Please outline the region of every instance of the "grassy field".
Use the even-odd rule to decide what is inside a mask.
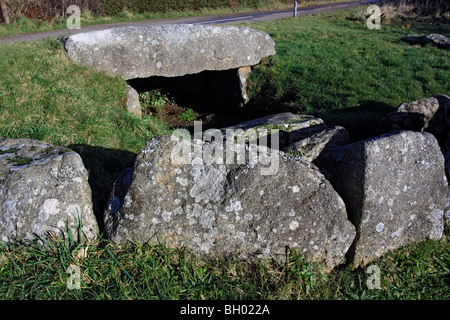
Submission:
[[[430,241],[398,250],[372,263],[379,268],[380,287],[369,289],[368,282],[372,283],[372,272],[362,268],[353,271],[347,267],[340,267],[327,274],[323,273],[316,264],[308,262],[301,256],[292,253],[288,262],[283,264],[273,261],[239,260],[234,257],[212,258],[208,260],[198,258],[188,249],[169,249],[162,246],[130,245],[125,248],[119,248],[107,243],[80,244],[75,242],[46,242],[45,248],[40,244],[0,245],[0,299],[116,299],[211,300],[289,300],[293,299],[334,300],[373,300],[377,299],[424,300],[450,300],[449,278],[450,254],[448,240],[437,241]],[[67,283],[73,284],[69,265],[79,267],[79,288],[71,288]]]
[[[423,47],[411,46],[401,41],[401,38],[409,34],[438,33],[450,35],[450,23],[431,24],[426,21],[419,21],[407,28],[403,25],[396,24],[382,25],[381,30],[369,30],[364,21],[357,15],[360,9],[355,9],[343,14],[329,13],[298,19],[283,20],[262,24],[251,24],[247,26],[263,30],[270,34],[276,42],[277,54],[252,74],[249,91],[255,106],[272,106],[283,102],[288,103],[289,109],[301,113],[314,114],[322,118],[331,125],[339,124],[347,128],[355,141],[379,133],[378,123],[384,115],[403,102],[416,100],[438,94],[448,94],[450,90],[449,52],[429,46]]]
[[[161,246],[131,245],[126,248],[118,248],[105,240],[84,244],[68,239],[64,242],[47,242],[43,247],[36,244],[0,244],[0,299],[443,299],[450,300],[450,247],[446,237],[439,241],[431,241],[398,250],[374,262],[380,269],[381,289],[368,289],[366,268],[351,270],[344,265],[324,275],[318,266],[293,253],[286,265],[271,261],[240,261],[233,257],[201,260],[187,249],[173,250]],[[438,94],[448,94],[450,73],[449,52],[432,47],[410,46],[400,40],[403,36],[425,31],[449,34],[448,23],[432,24],[419,22],[408,27],[396,24],[383,25],[381,30],[368,30],[354,10],[346,13],[334,13],[249,25],[269,33],[276,42],[277,55],[256,69],[250,80],[251,106],[265,108],[269,114],[282,108],[293,111],[319,115],[329,124],[339,124],[349,129],[355,139],[376,133],[382,116],[400,103]],[[50,39],[40,42],[0,46],[0,138],[33,138],[68,147],[80,153],[90,174],[97,214],[101,214],[113,182],[122,169],[130,165],[147,140],[155,135],[171,133],[172,127],[150,116],[140,119],[127,114],[124,108],[126,89],[124,82],[74,65],[69,62],[61,45]],[[79,266],[81,274],[80,289],[70,290],[66,285],[69,265]]]

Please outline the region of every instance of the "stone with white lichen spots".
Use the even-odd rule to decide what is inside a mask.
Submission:
[[[432,239],[441,239],[444,228],[443,215],[447,192],[447,181],[444,169],[444,159],[437,142],[432,134],[424,132],[401,131],[362,141],[346,146],[327,150],[315,162],[328,176],[335,189],[343,198],[347,206],[349,218],[356,227],[357,235],[350,251],[350,260],[354,267],[363,266],[390,251],[406,245]]]
[[[327,129],[327,126],[322,119],[309,115],[299,114],[295,114],[288,112],[284,112],[263,117],[235,124],[220,130],[225,138],[227,130],[234,130],[232,131],[242,130],[248,134],[246,141],[258,139],[266,137],[268,144],[271,140],[271,133],[275,132],[278,136],[278,146],[271,146],[280,150],[295,142],[308,138]],[[253,135],[250,133],[256,133]]]
[[[68,228],[76,238],[80,221],[84,236],[92,239],[98,236],[98,226],[92,207],[91,191],[88,181],[88,173],[79,155],[69,149],[53,146],[45,142],[27,139],[6,139],[0,141],[0,241],[27,240],[32,240],[38,237],[45,238],[51,232],[55,238],[66,236]]]
[[[345,128],[338,126],[334,127],[323,130],[303,139],[296,142],[286,147],[284,151],[295,155],[300,155],[308,161],[312,162],[324,151],[329,148],[346,145],[349,140],[349,136],[347,131]]]
[[[186,246],[203,254],[221,254],[236,253],[243,257],[254,257],[284,259],[287,248],[294,249],[315,261],[322,263],[325,270],[330,270],[342,261],[355,236],[355,229],[347,219],[345,206],[341,198],[315,166],[300,158],[296,158],[277,151],[258,147],[260,157],[266,152],[279,162],[277,170],[267,174],[268,162],[251,160],[247,157],[252,149],[247,149],[245,162],[237,165],[237,156],[233,165],[227,160],[225,151],[221,161],[210,163],[202,162],[195,150],[199,147],[204,156],[211,146],[220,150],[221,142],[207,143],[198,140],[171,140],[171,136],[158,136],[149,141],[138,156],[133,168],[126,170],[116,183],[104,216],[107,235],[115,242],[162,243],[175,247]],[[188,164],[176,163],[173,152],[181,141],[192,151],[192,162]]]
[[[218,109],[245,105],[249,100],[247,92],[247,80],[251,72],[251,67],[260,63],[261,59],[276,53],[274,40],[265,32],[245,27],[227,26],[212,26],[181,24],[169,24],[138,27],[118,27],[105,30],[79,33],[63,39],[69,59],[76,64],[113,76],[121,77],[126,80],[133,80],[134,85],[142,91],[153,89],[146,80],[152,77],[158,77],[158,88],[165,77],[177,80],[166,82],[172,85],[181,81],[180,90],[183,97],[196,100],[198,96],[214,98],[212,102]],[[133,90],[128,90],[127,109],[140,118],[139,102]]]
[[[205,71],[237,69],[241,67],[257,65],[263,57],[275,54],[275,44],[272,38],[265,32],[244,27],[226,26],[211,26],[180,24],[158,25],[142,27],[122,27],[76,34],[68,37],[65,46],[70,60],[80,65],[85,66],[112,76],[119,76],[125,79],[144,78],[153,76],[176,77]]]

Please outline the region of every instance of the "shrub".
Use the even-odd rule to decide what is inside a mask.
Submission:
[[[383,0],[377,4],[381,9],[381,16],[383,23],[388,23],[399,19],[410,20],[419,18],[426,19],[450,19],[450,2],[447,0]],[[356,18],[364,22],[369,15],[366,11],[366,7],[362,7],[360,11],[356,13]]]
[[[68,5],[75,5],[79,6],[82,12],[88,12],[94,15],[101,16],[114,16],[118,15],[125,9],[128,11],[138,13],[153,13],[173,11],[198,11],[202,9],[234,8],[243,7],[258,8],[262,3],[266,4],[279,3],[289,3],[293,1],[289,0],[166,0],[164,1],[156,0],[57,0],[0,0],[0,7],[7,10],[1,10],[3,18],[1,22],[5,23],[7,19],[13,22],[23,16],[34,21],[50,21],[59,16],[65,16]]]

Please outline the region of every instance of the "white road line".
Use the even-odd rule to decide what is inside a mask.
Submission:
[[[294,11],[291,12],[291,11],[287,12],[283,12],[277,13],[273,13],[270,15],[283,15],[290,14]]]
[[[201,22],[193,23],[196,24],[203,24],[214,23],[228,21],[238,20],[242,19],[253,18],[253,16],[245,16],[243,17],[231,18],[227,19],[223,19],[210,21]]]

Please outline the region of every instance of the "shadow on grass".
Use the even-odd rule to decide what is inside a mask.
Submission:
[[[78,153],[81,157],[89,173],[89,180],[88,180],[92,190],[92,195],[94,212],[100,229],[100,233],[104,234],[103,214],[107,204],[109,196],[112,190],[115,181],[123,170],[134,165],[137,154],[128,151],[124,151],[80,144],[69,145],[69,148]]]
[[[448,20],[444,19],[436,19],[432,20],[428,20],[430,21],[424,20],[414,21],[413,19],[411,22],[411,33],[420,34],[429,34],[436,33],[448,36],[450,35],[450,23]]]
[[[317,117],[322,118],[329,127],[336,126],[342,126],[349,132],[350,142],[358,141],[377,136],[386,133],[383,128],[382,123],[383,118],[389,113],[395,110],[393,106],[381,102],[371,101],[366,101],[359,106],[342,109],[337,109],[318,112],[313,115]]]

